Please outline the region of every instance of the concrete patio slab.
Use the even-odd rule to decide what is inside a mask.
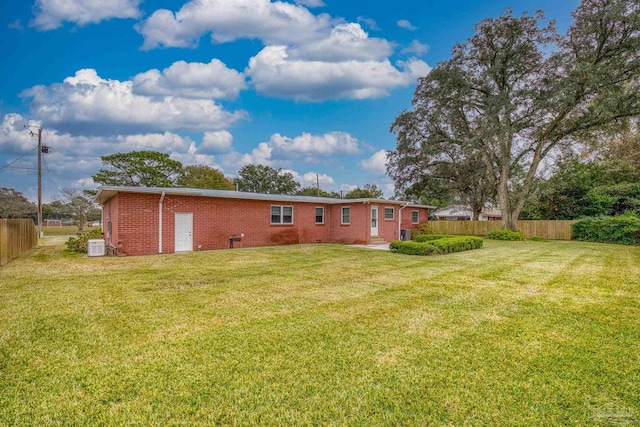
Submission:
[[[389,245],[390,244],[386,243],[385,244],[367,245],[350,245],[350,247],[354,247],[361,248],[377,250],[389,250]]]

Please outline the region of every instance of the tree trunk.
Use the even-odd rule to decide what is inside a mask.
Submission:
[[[506,229],[514,231],[518,231],[518,227],[517,223],[520,213],[524,206],[525,202],[523,193],[516,196],[514,201],[510,196],[507,184],[503,185],[501,181],[498,190],[498,196],[502,217],[502,221],[503,229]]]
[[[519,212],[516,213],[515,218],[509,195],[508,186],[508,180],[503,173],[498,184],[498,196],[502,217],[502,225],[503,229],[509,229],[507,230],[517,231],[517,217]]]
[[[470,207],[472,207],[472,219],[473,221],[477,221],[479,220],[479,216],[482,210],[482,207],[475,204],[474,204]]]

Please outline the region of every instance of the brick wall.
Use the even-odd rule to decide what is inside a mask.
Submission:
[[[345,203],[330,206],[331,213],[330,224],[330,241],[338,243],[361,244],[368,244],[370,233],[370,217],[369,206],[361,203],[353,204]],[[350,207],[350,224],[342,224],[342,207]]]
[[[186,196],[166,196],[163,202],[163,231],[162,252],[171,253],[175,251],[175,213],[193,213],[193,250],[205,250],[229,248],[229,237],[242,237],[240,242],[233,243],[237,247],[250,247],[304,243],[331,242],[365,244],[369,242],[371,229],[371,205],[360,203],[329,205],[306,203],[296,203]],[[112,241],[119,249],[119,253],[133,255],[154,254],[159,252],[159,194],[119,193],[104,204],[104,220],[110,209],[113,230]],[[393,221],[384,221],[384,205],[379,205],[380,224],[379,236],[389,241],[397,238],[397,205]],[[293,206],[293,224],[271,224],[271,205]],[[349,225],[341,224],[341,209],[344,205],[351,208],[351,220]],[[315,207],[324,207],[324,224],[315,224]],[[403,224],[410,225],[411,217],[407,207],[403,212]]]

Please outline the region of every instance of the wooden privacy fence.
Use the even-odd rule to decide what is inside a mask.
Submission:
[[[0,219],[0,266],[4,265],[12,259],[33,247],[37,244],[38,236],[38,230],[32,219]]]
[[[523,232],[526,238],[534,237],[540,237],[553,240],[571,240],[571,224],[577,221],[571,220],[522,220],[517,222],[518,226],[518,230]],[[467,235],[484,236],[490,231],[502,229],[502,221],[429,221],[434,234]]]

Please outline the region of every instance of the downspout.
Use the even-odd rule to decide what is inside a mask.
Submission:
[[[402,210],[410,205],[407,204],[403,206],[398,210],[398,232],[397,237],[398,235],[398,240],[401,240],[401,232],[402,214]]]
[[[161,197],[159,201],[159,251],[158,253],[162,254],[163,250],[162,248],[163,232],[163,201],[165,197],[165,193],[164,191],[161,193]]]

